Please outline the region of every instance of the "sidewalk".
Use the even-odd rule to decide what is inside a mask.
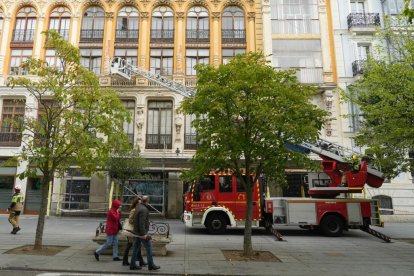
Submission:
[[[131,271],[119,262],[113,262],[111,256],[101,256],[99,263],[94,259],[93,252],[99,246],[91,241],[97,225],[103,218],[64,218],[50,217],[46,222],[43,241],[45,245],[64,245],[70,247],[53,256],[12,255],[3,253],[18,246],[33,244],[37,220],[37,216],[22,216],[21,221],[22,230],[16,235],[10,235],[11,227],[7,221],[7,215],[0,215],[0,270],[26,270],[88,273],[101,274],[127,274],[144,275],[148,274],[161,275],[371,275],[414,275],[414,264],[412,260],[414,253],[414,223],[389,224],[382,232],[396,238],[412,240],[395,240],[391,243],[386,243],[361,231],[351,230],[340,238],[327,238],[304,230],[293,228],[281,229],[287,242],[279,242],[272,236],[267,234],[262,230],[254,230],[252,239],[254,250],[270,251],[282,262],[249,262],[227,261],[220,250],[241,250],[243,246],[243,230],[231,230],[228,234],[216,236],[209,235],[202,229],[186,229],[179,220],[166,220],[170,224],[173,241],[168,247],[168,256],[154,258],[157,265],[162,266],[159,271],[151,272],[147,270]]]

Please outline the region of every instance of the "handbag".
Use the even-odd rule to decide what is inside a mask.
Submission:
[[[135,237],[136,235],[133,231],[133,225],[129,223],[129,219],[125,219],[121,233],[123,235],[129,237]]]

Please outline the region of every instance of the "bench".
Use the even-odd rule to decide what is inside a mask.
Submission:
[[[173,240],[170,233],[170,228],[168,223],[160,222],[150,222],[149,232],[148,233],[152,238],[153,256],[167,256],[167,250],[166,246]],[[105,243],[106,239],[105,228],[106,222],[100,222],[96,230],[95,235],[92,240],[100,245]],[[127,237],[121,233],[118,234],[119,242],[119,254],[122,254],[127,243]],[[107,250],[102,254],[112,254],[112,250],[111,248]],[[142,255],[146,255],[145,250],[142,245]],[[130,254],[132,254],[132,250],[130,250]],[[123,224],[123,222],[120,223]]]

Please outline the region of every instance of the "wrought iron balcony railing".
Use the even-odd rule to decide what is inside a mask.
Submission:
[[[348,25],[348,29],[350,29],[353,27],[371,27],[380,26],[380,17],[379,13],[352,13],[348,15],[347,19]]]
[[[363,74],[363,70],[366,65],[366,60],[354,60],[356,61],[352,62],[352,68],[353,76],[360,75],[358,74]]]
[[[135,30],[116,30],[116,33],[115,42],[124,42],[128,43],[129,42],[134,43],[138,43],[139,34],[139,30],[137,29]]]
[[[80,36],[80,42],[103,42],[104,29],[100,29],[92,30],[90,29],[82,30],[81,29]]]
[[[69,31],[71,30],[67,29],[59,29],[61,30],[56,30],[54,31],[58,32],[63,39],[68,41],[69,39]]]
[[[222,42],[225,43],[246,43],[246,31],[244,30],[225,29],[224,29],[222,29]]]
[[[33,42],[34,38],[34,29],[28,29],[24,30],[16,29],[18,30],[13,30],[12,41],[12,42],[16,43],[29,42]]]
[[[158,134],[146,134],[146,149],[171,149],[172,147],[172,135],[168,134],[162,134],[164,135]]]
[[[11,146],[16,147],[20,146],[22,137],[22,133],[20,132],[0,132],[0,146]]]
[[[203,30],[191,29],[187,29],[186,32],[186,42],[195,43],[199,42],[198,43],[202,42],[207,43],[210,41],[209,32],[209,30]]]
[[[174,31],[173,29],[165,30],[152,29],[151,32],[151,42],[158,42],[173,43],[174,41]]]
[[[195,134],[185,134],[184,137],[184,149],[195,150],[197,149],[198,145],[197,139],[197,135]]]

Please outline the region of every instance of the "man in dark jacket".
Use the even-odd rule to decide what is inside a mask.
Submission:
[[[130,269],[134,270],[142,268],[136,266],[136,262],[138,253],[141,249],[141,243],[143,244],[146,250],[147,256],[148,270],[157,270],[161,267],[154,264],[152,253],[152,245],[151,236],[148,235],[149,227],[149,212],[148,208],[149,196],[143,196],[141,200],[141,204],[137,207],[135,212],[134,231],[139,237],[136,237],[134,244],[133,251],[130,263]]]

